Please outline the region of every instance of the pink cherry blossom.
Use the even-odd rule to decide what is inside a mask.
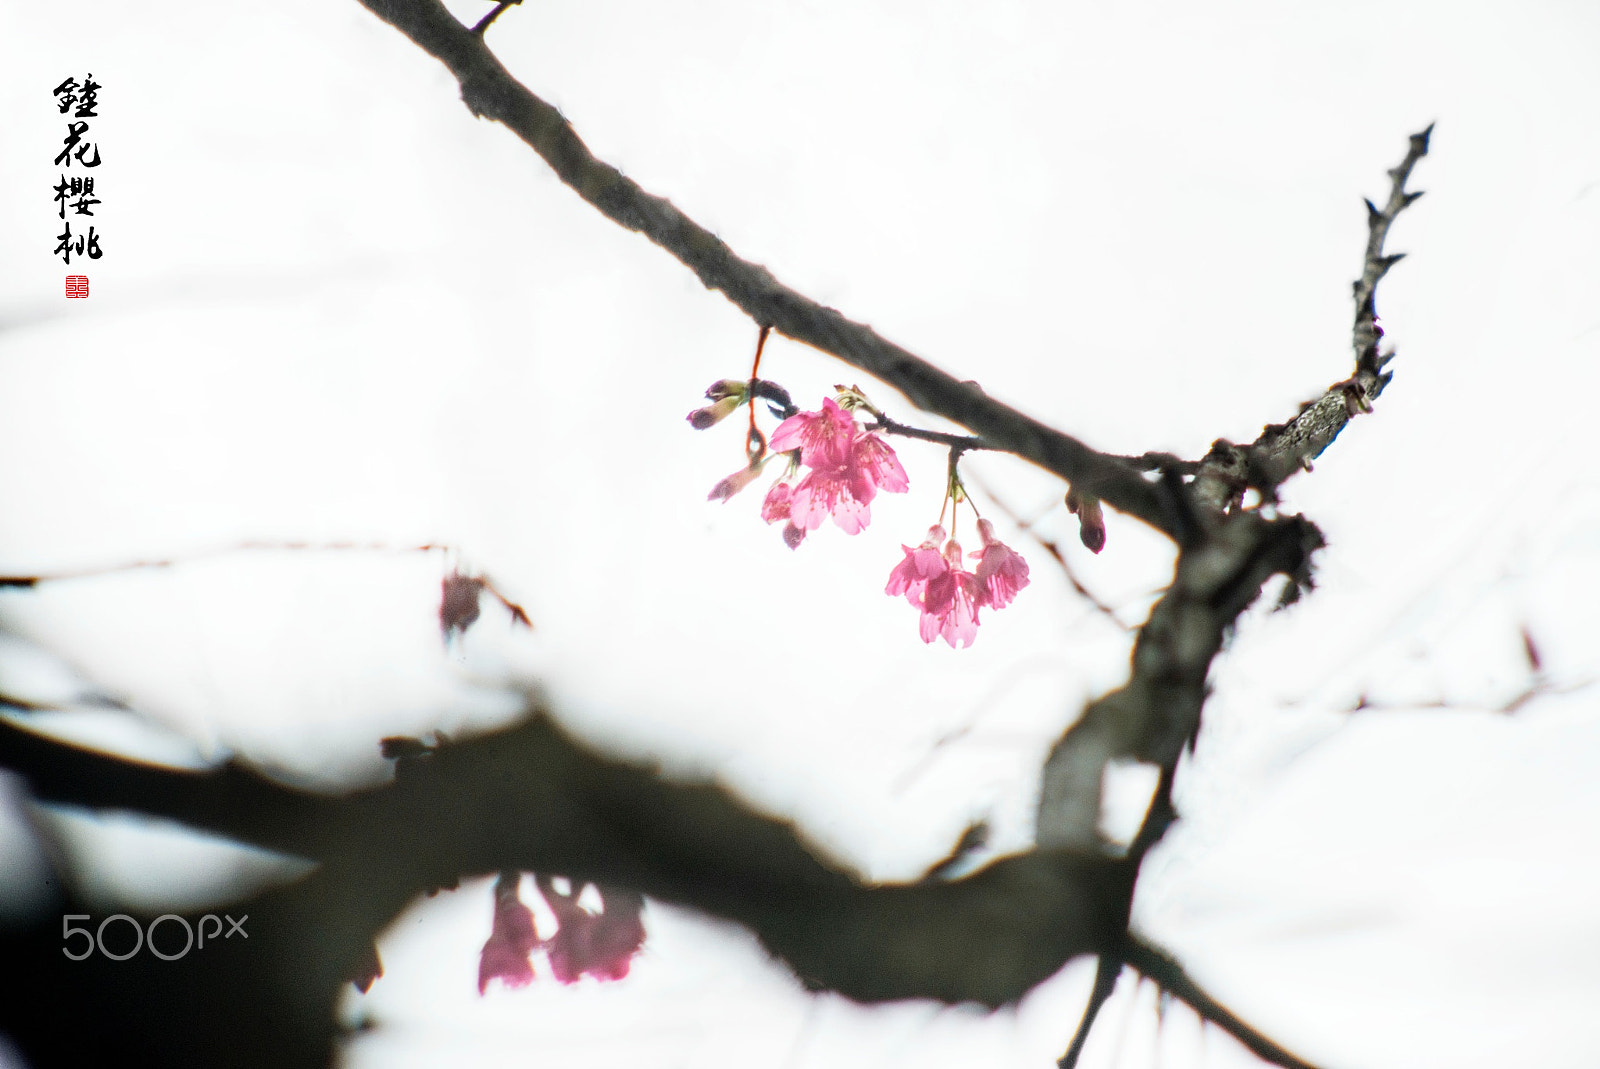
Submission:
[[[906,492],[909,486],[907,475],[892,448],[877,435],[864,432],[853,445],[851,455],[852,487],[858,499],[868,503],[878,489],[894,492]]]
[[[922,599],[922,615],[918,625],[923,642],[932,643],[936,637],[942,637],[953,648],[973,645],[979,621],[978,612],[982,604],[983,591],[976,576],[962,568],[962,554],[960,544],[953,539],[946,543],[944,555],[946,570],[928,580]]]
[[[909,603],[920,609],[924,592],[930,580],[948,570],[948,566],[939,547],[946,540],[946,532],[941,525],[930,526],[927,537],[919,547],[902,546],[906,557],[892,570],[885,593],[891,596],[903,594]]]
[[[769,440],[769,447],[778,453],[800,449],[802,463],[809,467],[838,467],[847,464],[851,448],[860,430],[853,416],[844,410],[831,398],[825,398],[819,412],[801,412],[783,421],[774,431]]]
[[[558,980],[566,984],[576,983],[586,973],[601,980],[620,980],[628,974],[632,960],[642,945],[645,935],[641,919],[643,897],[630,891],[597,888],[601,894],[603,911],[597,914],[589,912],[577,904],[582,885],[574,883],[567,895],[559,893],[550,879],[540,876],[535,879],[539,889],[557,919],[558,931],[546,944],[552,971]]]
[[[791,522],[791,504],[793,488],[787,481],[778,481],[771,486],[763,502],[761,516],[766,523],[770,524],[782,521],[786,524],[783,533],[784,542],[792,549],[797,549],[805,537],[806,531]]]
[[[908,478],[892,448],[877,435],[863,431],[854,418],[831,398],[825,398],[820,412],[802,412],[781,423],[768,442],[773,450],[783,452],[799,450],[801,464],[811,469],[784,501],[793,531],[786,529],[785,538],[792,548],[806,533],[816,529],[829,517],[845,533],[857,534],[871,522],[869,505],[880,489],[895,493],[908,490]]]
[[[494,917],[490,937],[481,950],[478,988],[482,995],[491,980],[498,979],[508,988],[525,987],[535,977],[530,955],[540,944],[532,912],[518,897],[519,873],[501,873],[495,887]]]
[[[847,534],[857,534],[870,523],[870,510],[866,502],[856,496],[850,471],[842,466],[834,469],[815,469],[806,475],[793,492],[790,503],[790,521],[803,531],[816,530],[830,515],[836,525]]]
[[[1018,591],[1029,583],[1029,568],[1024,558],[994,537],[992,524],[986,519],[979,519],[977,525],[984,547],[970,555],[980,561],[975,574],[983,595],[983,603],[996,609],[1006,606],[1014,599]]]

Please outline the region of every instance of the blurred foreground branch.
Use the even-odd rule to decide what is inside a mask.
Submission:
[[[263,1060],[260,1064],[307,1064],[307,1053],[333,1040],[332,1009],[340,982],[360,974],[374,938],[414,897],[471,876],[507,870],[535,870],[624,887],[743,923],[810,986],[834,990],[863,1001],[919,997],[997,1005],[1017,999],[1073,957],[1114,946],[1125,929],[1134,873],[1126,861],[1063,849],[1007,857],[959,881],[869,887],[807,847],[791,825],[754,812],[718,786],[666,784],[653,769],[610,760],[585,749],[537,712],[514,729],[446,746],[402,763],[391,784],[339,797],[315,795],[273,782],[235,763],[203,773],[159,767],[66,744],[0,718],[0,765],[22,776],[36,800],[94,809],[131,810],[318,862],[322,867],[300,884],[259,897],[247,909],[253,919],[250,947],[216,959],[196,956],[189,970],[227,966],[228,973],[195,982],[219,1023],[208,1032],[186,1031],[184,1045],[216,1040],[215,1064],[232,1063],[233,1020],[250,1000],[285,1009],[302,1034],[273,1041],[273,1048],[300,1061]],[[62,964],[60,922],[52,916],[42,929],[8,937],[7,960],[62,984],[38,987],[39,1003],[0,1008],[0,1023],[40,1065],[53,1064],[57,1025],[95,969],[89,962]],[[121,1034],[111,1024],[138,1006],[136,998],[127,1010],[73,1026],[81,1041],[104,1025],[108,1042]],[[147,998],[175,998],[176,971],[146,976]]]

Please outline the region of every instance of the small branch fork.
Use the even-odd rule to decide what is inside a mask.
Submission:
[[[1276,500],[1276,487],[1300,471],[1310,471],[1313,463],[1354,416],[1372,412],[1372,404],[1393,378],[1385,368],[1393,357],[1378,350],[1383,331],[1378,324],[1376,297],[1378,283],[1405,254],[1385,255],[1386,236],[1399,214],[1422,196],[1422,192],[1409,192],[1404,188],[1416,164],[1427,154],[1433,125],[1409,138],[1408,150],[1401,164],[1387,173],[1392,182],[1389,196],[1382,210],[1366,199],[1369,234],[1359,278],[1353,284],[1355,311],[1352,339],[1356,362],[1351,376],[1328,387],[1321,396],[1302,405],[1297,415],[1284,424],[1269,424],[1252,444],[1241,446],[1220,438],[1200,463],[1193,489],[1202,505],[1215,511],[1237,508],[1246,489],[1255,489],[1265,502]]]
[[[481,38],[487,30],[509,7],[522,4],[522,0],[500,0],[493,9],[482,18],[472,28],[471,33]]]

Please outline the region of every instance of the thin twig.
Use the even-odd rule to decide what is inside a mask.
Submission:
[[[521,4],[522,0],[500,0],[493,9],[473,26],[471,33],[481,38],[489,27],[508,7]]]
[[[1243,1021],[1219,1001],[1202,989],[1169,954],[1136,937],[1130,937],[1122,955],[1127,964],[1155,982],[1165,991],[1189,1006],[1204,1020],[1226,1032],[1263,1060],[1286,1069],[1317,1069],[1314,1065],[1296,1056]]]
[[[1075,1069],[1089,1034],[1101,1009],[1114,991],[1123,966],[1119,955],[1105,954],[1098,957],[1094,984],[1079,1024],[1066,1051],[1057,1063],[1059,1069]]]
[[[909,426],[898,422],[880,413],[874,423],[868,425],[864,428],[870,432],[878,432],[945,445],[962,451],[989,450],[995,448],[980,438],[934,431]]]
[[[1080,579],[1058,543],[1039,534],[1034,528],[1038,520],[1026,521],[982,479],[969,473],[965,481],[976,488],[1020,530],[1028,535],[1055,560],[1072,588],[1097,611],[1108,619],[1120,630],[1127,632],[1133,629],[1117,617],[1114,609],[1099,599]]]
[[[421,553],[450,550],[451,546],[441,543],[428,543],[412,546],[396,546],[379,542],[334,541],[330,542],[313,542],[294,540],[248,540],[241,542],[213,547],[170,558],[139,559],[111,564],[25,575],[0,575],[0,588],[31,588],[44,583],[96,577],[134,570],[171,568],[211,558],[238,553],[266,551],[321,552]]]

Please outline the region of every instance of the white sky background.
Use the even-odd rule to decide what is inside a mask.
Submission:
[[[1334,1066],[1593,1066],[1600,1043],[1597,689],[1541,699],[1512,719],[1485,711],[1527,685],[1518,628],[1530,627],[1558,684],[1600,676],[1600,493],[1587,456],[1600,330],[1600,10],[1588,4],[1082,4],[529,2],[502,17],[489,40],[514,75],[561,108],[596,152],[798,288],[1098,448],[1200,455],[1217,435],[1246,441],[1349,370],[1350,286],[1366,236],[1360,196],[1382,197],[1411,132],[1439,123],[1390,249],[1411,254],[1382,285],[1378,308],[1399,354],[1393,387],[1288,493],[1329,535],[1316,596],[1286,615],[1251,614],[1217,668],[1200,749],[1179,785],[1184,820],[1146,867],[1136,918],[1246,1018],[1308,1059]],[[977,816],[994,821],[999,852],[1026,848],[1042,754],[1084,702],[1124,677],[1128,638],[1079,602],[1043,552],[1001,522],[1035,581],[962,652],[920,643],[913,610],[881,593],[890,568],[938,515],[943,453],[897,441],[912,491],[875,500],[869,530],[852,539],[828,526],[793,554],[757,516],[763,482],[724,507],[704,494],[742,462],[737,421],[697,434],[683,420],[713,379],[746,374],[756,328],[661,251],[601,218],[504,129],[470,118],[445,70],[356,4],[82,3],[0,8],[0,404],[0,572],[33,572],[184,555],[246,539],[448,542],[531,612],[537,632],[512,632],[494,604],[457,652],[437,641],[438,555],[247,553],[3,595],[0,614],[23,637],[0,648],[6,688],[48,698],[72,690],[66,667],[149,714],[151,734],[103,712],[50,717],[59,730],[190,761],[236,752],[299,780],[332,785],[383,776],[377,737],[503,723],[505,679],[538,679],[570,726],[615,752],[659,758],[676,774],[717,776],[875,879],[913,878]],[[1083,963],[1000,1015],[914,1004],[871,1011],[805,995],[740,932],[652,904],[647,948],[626,983],[475,994],[476,958],[491,915],[488,887],[469,885],[409,913],[381,945],[387,976],[345,1009],[381,1026],[350,1049],[351,1066],[463,1064],[472,1053],[528,1062],[573,1054],[596,1066],[1048,1065],[1065,1044],[1090,977]],[[207,894],[262,862],[126,821],[63,817],[105,910]],[[1056,481],[1002,456],[964,463],[1063,543],[1087,583],[1136,623],[1171,566],[1163,541],[1114,514],[1104,554],[1080,551]],[[63,300],[51,160],[65,131],[49,90],[89,70],[101,84],[100,260],[88,263],[91,299]],[[1149,989],[1107,1007],[1085,1064],[1181,1066],[1253,1064],[1230,1042],[1175,1011],[1158,1031]],[[895,417],[934,426],[890,390],[780,337],[762,367],[811,409],[834,382],[858,382]],[[1,839],[12,906],[31,901],[38,878],[13,815]],[[1459,707],[1340,716],[1363,693],[1391,705],[1448,700]]]

